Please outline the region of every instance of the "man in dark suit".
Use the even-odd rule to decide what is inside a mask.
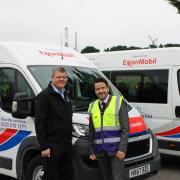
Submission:
[[[90,104],[89,108],[90,120],[90,127],[89,140],[91,152],[90,153],[90,160],[97,160],[102,177],[103,180],[123,180],[124,159],[126,154],[128,142],[129,125],[128,118],[127,106],[126,102],[122,96],[119,97],[115,96],[111,96],[109,93],[109,89],[107,81],[103,79],[96,79],[94,84],[95,90],[98,100],[97,100]]]
[[[65,87],[68,79],[66,70],[60,67],[53,69],[51,81],[46,89],[45,89],[37,96],[36,101],[36,106],[35,125],[37,136],[38,141],[40,145],[41,150],[41,154],[44,160],[44,173],[43,180],[72,180],[72,106],[71,101],[67,98],[66,93]]]

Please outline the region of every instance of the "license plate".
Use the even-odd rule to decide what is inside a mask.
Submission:
[[[129,178],[133,178],[147,173],[150,172],[150,164],[149,164],[139,167],[129,170]]]

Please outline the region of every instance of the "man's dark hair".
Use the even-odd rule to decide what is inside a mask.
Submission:
[[[101,78],[97,78],[96,80],[95,78],[94,85],[97,83],[102,83],[102,82],[106,84],[107,87],[109,87],[108,83],[105,79]]]

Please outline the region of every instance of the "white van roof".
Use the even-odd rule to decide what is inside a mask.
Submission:
[[[64,47],[62,48],[58,46],[40,43],[28,42],[0,42],[0,63],[3,63],[14,64],[18,66],[39,65],[59,65],[74,66],[91,67],[95,67],[94,65],[83,56],[81,54],[70,48]]]
[[[146,49],[135,50],[117,51],[107,52],[93,53],[85,54],[85,56],[95,64],[100,70],[117,69],[122,68],[120,69],[134,68],[138,68],[158,66],[163,66],[180,65],[180,48],[172,47],[174,48],[166,48]]]

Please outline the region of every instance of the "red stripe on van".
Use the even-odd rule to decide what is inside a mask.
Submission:
[[[0,136],[0,144],[4,143],[5,142],[15,134],[17,134],[15,133],[19,130],[15,129],[7,129],[1,133]]]
[[[157,133],[155,134],[159,136],[163,136],[174,135],[180,133],[180,126],[179,126],[175,128],[170,130],[159,133]]]

